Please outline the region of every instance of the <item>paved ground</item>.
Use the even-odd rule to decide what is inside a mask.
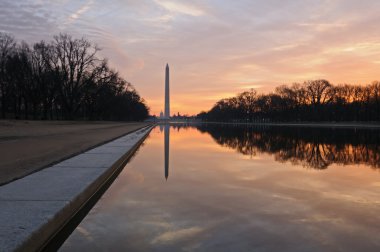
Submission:
[[[78,211],[90,200],[97,200],[95,194],[100,190],[106,189],[105,184],[111,182],[123,168],[126,162],[150,131],[152,127],[145,127],[136,131],[51,166],[0,187],[0,251],[40,251],[47,241],[70,220],[77,215]],[[46,251],[54,251],[59,244],[55,241]]]
[[[0,120],[0,151],[1,155],[0,162],[0,185],[25,176],[51,164],[62,160],[84,151],[105,142],[147,125],[149,123],[132,123],[110,122],[89,122],[49,121],[18,121]]]

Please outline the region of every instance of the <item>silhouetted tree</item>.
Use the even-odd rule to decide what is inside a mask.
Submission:
[[[222,99],[213,106],[210,111],[198,115],[199,119],[210,121],[250,122],[297,121],[380,121],[380,82],[374,82],[370,85],[364,86],[354,86],[346,84],[334,86],[325,80],[315,80],[311,81],[307,81],[302,84],[295,83],[291,86],[283,85],[276,88],[274,93],[257,95],[256,91],[252,90],[238,94],[236,97]]]
[[[8,99],[11,87],[10,79],[7,73],[6,69],[6,65],[9,58],[10,57],[15,53],[16,43],[14,37],[8,34],[0,32],[0,90],[1,106],[1,110],[2,118],[6,118],[6,113],[8,109]]]
[[[105,120],[143,120],[148,117],[149,109],[132,85],[119,76],[117,72],[109,68],[107,61],[96,56],[99,48],[84,38],[76,39],[66,34],[58,34],[50,44],[44,41],[36,43],[31,47],[25,42],[17,44],[13,37],[7,34],[0,33],[0,86],[1,114],[2,118],[23,118],[28,119],[31,114],[33,119],[82,119]]]
[[[61,74],[60,94],[63,108],[66,118],[74,118],[83,101],[85,92],[84,91],[91,80],[92,80],[97,61],[96,54],[99,50],[98,48],[85,39],[74,39],[70,36],[66,34],[61,34],[54,37],[54,44],[55,51],[58,61],[56,67]]]

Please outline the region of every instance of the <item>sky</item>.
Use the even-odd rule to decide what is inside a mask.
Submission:
[[[79,38],[84,37],[95,43],[102,48],[101,55],[109,60],[110,65],[135,87],[151,109],[151,114],[159,114],[164,107],[164,83],[165,65],[169,62],[170,72],[171,112],[190,115],[209,110],[217,100],[235,95],[253,87],[260,93],[273,92],[276,86],[314,79],[324,78],[335,84],[368,84],[375,80],[379,80],[380,58],[380,1],[376,0],[197,0],[190,1],[158,0],[55,0],[48,1],[36,0],[0,0],[0,31],[13,34],[19,41],[23,40],[32,43],[42,40],[52,41],[53,36],[63,32]]]

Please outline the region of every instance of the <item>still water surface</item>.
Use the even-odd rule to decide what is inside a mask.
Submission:
[[[273,128],[211,125],[185,126],[156,126],[135,157],[127,165],[112,185],[63,245],[60,251],[380,251],[380,132],[373,130],[325,129],[271,127]]]

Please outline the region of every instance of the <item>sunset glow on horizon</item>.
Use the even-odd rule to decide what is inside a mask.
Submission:
[[[171,112],[191,115],[209,110],[217,100],[254,88],[260,93],[272,92],[279,85],[315,79],[326,79],[335,84],[367,84],[379,79],[380,59],[380,0],[309,0],[227,1],[205,0],[186,1],[164,0],[89,0],[85,1],[63,0],[52,1],[30,0],[15,1],[3,0],[0,4],[0,32],[12,33],[18,41],[24,40],[31,44],[43,40],[51,41],[54,35],[64,32],[76,37],[85,37],[99,45],[102,56],[108,58],[110,65],[119,72],[127,80],[132,83],[151,109],[151,114],[159,115],[160,111],[164,109],[164,83],[165,65],[169,62],[170,72]]]

